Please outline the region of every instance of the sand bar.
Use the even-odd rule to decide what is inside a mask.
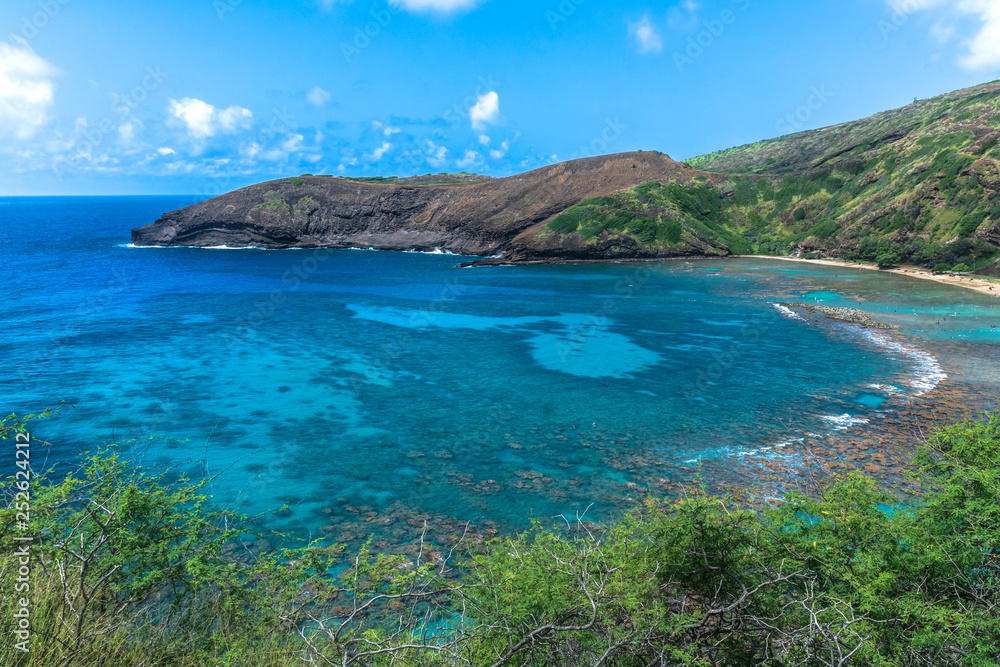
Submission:
[[[734,255],[733,258],[740,258],[791,261],[800,263],[838,267],[881,271],[928,280],[973,290],[996,297],[1000,297],[1000,281],[992,281],[986,278],[958,276],[953,274],[935,274],[928,270],[917,267],[903,266],[894,269],[884,270],[878,269],[877,265],[827,259],[808,259],[789,257],[746,255]]]

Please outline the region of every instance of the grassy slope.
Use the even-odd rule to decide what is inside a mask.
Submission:
[[[682,226],[681,237],[702,236],[723,243],[735,253],[785,254],[799,250],[849,258],[872,259],[888,254],[901,260],[922,264],[983,263],[997,254],[1000,236],[1000,81],[919,102],[854,122],[773,139],[692,159],[685,164],[700,170],[729,175],[723,183],[714,178],[683,187],[670,183],[646,184],[609,197],[590,200],[572,208],[548,223],[552,233],[579,234],[589,243],[609,235],[630,236],[644,245],[667,249],[677,240],[677,223]]]

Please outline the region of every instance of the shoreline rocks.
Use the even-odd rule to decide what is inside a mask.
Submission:
[[[811,313],[819,313],[831,319],[859,325],[869,328],[884,330],[899,330],[899,326],[877,320],[870,314],[859,309],[806,304],[798,302],[781,304],[787,307],[803,309]]]

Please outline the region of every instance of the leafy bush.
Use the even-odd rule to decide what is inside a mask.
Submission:
[[[939,262],[933,267],[932,272],[939,274],[948,273],[951,269],[952,265],[946,262]]]
[[[962,236],[970,236],[975,233],[981,223],[987,218],[987,212],[974,212],[962,216],[959,220],[957,226],[958,233]]]
[[[806,216],[806,212],[804,208],[799,207],[794,210],[793,215],[793,220],[798,221],[804,220]]]
[[[878,255],[876,261],[879,269],[886,270],[893,268],[900,260],[898,253],[892,252],[888,252]]]
[[[963,263],[959,263],[952,267],[951,271],[957,273],[966,273],[970,271],[970,267]]]

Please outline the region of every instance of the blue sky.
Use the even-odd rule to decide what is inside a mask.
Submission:
[[[679,2],[607,2],[599,0],[219,0],[5,0],[0,7],[0,194],[216,194],[262,180],[297,174],[390,175],[467,171],[503,176],[586,155],[655,148],[681,159],[794,131],[851,120],[937,94],[1000,78],[1000,0],[814,0],[808,3],[755,0],[683,0]]]

